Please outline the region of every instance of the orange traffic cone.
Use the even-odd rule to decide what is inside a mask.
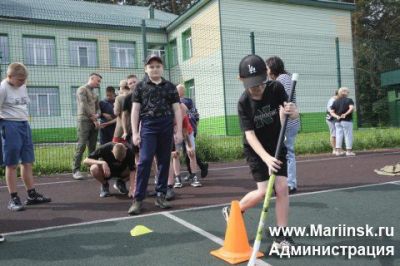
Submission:
[[[246,261],[250,259],[252,253],[252,249],[249,244],[246,230],[244,222],[238,201],[232,201],[231,206],[225,238],[223,247],[217,250],[211,251],[210,253],[215,256],[221,259],[226,261],[231,264],[237,264]],[[258,251],[257,257],[262,257],[264,254]]]

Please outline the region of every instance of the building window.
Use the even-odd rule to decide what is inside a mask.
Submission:
[[[32,87],[28,87],[28,93],[30,100],[29,108],[29,112],[32,117],[41,117],[56,116],[60,116],[61,114],[60,97],[58,88],[48,88]]]
[[[178,57],[177,44],[176,39],[169,43],[169,51],[168,55],[169,61],[171,67],[177,65],[178,63]]]
[[[56,65],[56,63],[55,38],[28,37],[23,37],[24,55],[24,60],[25,64],[30,65]]]
[[[158,55],[158,56],[163,60],[164,66],[167,66],[166,62],[165,46],[164,44],[148,44],[147,55],[154,54]]]
[[[10,64],[9,53],[8,36],[6,35],[0,35],[0,65],[3,64]]]
[[[189,27],[189,29],[182,33],[182,42],[183,52],[183,59],[186,60],[191,58],[193,54],[192,51],[192,39],[191,30]]]
[[[97,42],[95,41],[81,40],[69,40],[70,58],[70,66],[92,67],[97,67]]]
[[[192,99],[193,103],[195,103],[195,84],[194,79],[190,79],[192,80],[185,81],[184,84],[186,90],[185,92],[185,96]]]
[[[133,68],[135,64],[135,45],[134,43],[110,41],[110,51],[111,63],[111,67],[120,68]]]

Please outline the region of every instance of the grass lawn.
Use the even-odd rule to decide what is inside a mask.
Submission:
[[[35,149],[36,162],[34,167],[35,175],[42,175],[54,173],[70,172],[75,145],[70,143],[62,143],[60,144],[36,144]],[[243,158],[242,145],[242,136],[207,136],[203,134],[199,134],[197,141],[197,152],[207,161],[229,161]],[[363,150],[400,147],[400,130],[397,128],[392,128],[380,129],[371,128],[367,129],[354,130],[354,150]],[[305,133],[300,133],[296,140],[296,154],[314,154],[330,152],[329,137],[329,133],[326,131],[323,132]],[[2,176],[5,173],[1,172]]]

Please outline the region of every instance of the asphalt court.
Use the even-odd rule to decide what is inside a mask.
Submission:
[[[6,242],[0,245],[0,265],[151,265],[230,265],[208,254],[210,251],[219,248],[224,238],[226,226],[221,214],[222,204],[197,208],[150,214],[136,217],[127,217],[70,225],[37,229],[29,231],[8,233]],[[298,194],[291,196],[290,225],[297,227],[321,224],[327,227],[342,225],[353,226],[394,227],[394,235],[387,237],[355,237],[351,236],[339,237],[293,237],[297,245],[312,246],[394,246],[394,256],[384,256],[375,258],[360,256],[349,259],[345,256],[304,256],[285,258],[264,256],[257,265],[399,265],[400,236],[398,232],[400,212],[400,181],[382,183]],[[245,222],[250,244],[253,242],[261,208],[255,208],[245,212]],[[143,225],[151,229],[152,233],[136,237],[130,236],[130,230],[137,225]],[[264,252],[269,249],[272,239],[264,237],[260,250]],[[267,223],[273,225],[275,220],[273,203]]]

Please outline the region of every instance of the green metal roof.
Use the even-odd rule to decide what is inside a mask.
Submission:
[[[381,86],[384,87],[394,85],[400,85],[400,69],[396,70],[383,73],[381,73]]]
[[[130,6],[124,6],[89,2],[78,0],[0,0],[0,18],[18,19],[41,23],[62,24],[103,25],[114,27],[141,27],[142,18],[146,20],[146,27],[158,29],[164,28],[177,17],[176,15],[158,10],[154,10],[154,19],[149,19],[148,11],[148,7]]]

